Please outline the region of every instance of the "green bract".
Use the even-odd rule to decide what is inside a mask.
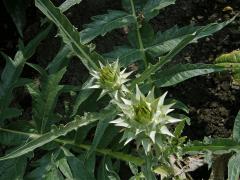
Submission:
[[[154,88],[149,93],[145,97],[136,85],[136,94],[133,94],[130,99],[126,99],[123,97],[119,100],[113,101],[118,105],[122,112],[119,114],[119,118],[110,122],[113,123],[117,126],[126,127],[122,140],[126,140],[125,145],[132,140],[135,139],[146,137],[152,141],[151,143],[149,140],[149,145],[157,141],[157,136],[160,137],[161,135],[174,136],[167,127],[167,123],[168,124],[176,123],[182,120],[173,117],[168,114],[175,109],[170,108],[175,104],[170,104],[164,105],[164,100],[167,94],[167,92],[158,98],[154,98]],[[143,141],[141,141],[141,145],[145,146]]]
[[[125,83],[129,80],[127,78],[131,73],[132,72],[125,73],[126,69],[126,68],[121,71],[120,68],[118,61],[114,62],[115,63],[105,65],[105,66],[101,63],[100,62],[100,67],[97,71],[93,70],[92,69],[91,75],[93,76],[93,80],[96,80],[94,85],[89,88],[99,88],[103,89],[103,90],[100,96],[101,97],[107,93],[115,93],[119,91],[119,90],[127,92],[128,91],[125,85],[123,84]]]

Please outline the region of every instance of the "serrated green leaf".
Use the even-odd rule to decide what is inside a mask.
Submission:
[[[36,168],[29,172],[24,179],[31,180],[37,180],[46,179],[50,180],[54,179],[58,180],[62,180],[64,179],[61,173],[61,172],[65,175],[61,170],[60,165],[61,160],[62,160],[66,159],[64,155],[61,158],[61,154],[59,150],[55,150],[57,151],[47,153],[42,157],[36,161],[34,162],[33,166],[36,166]],[[59,171],[58,169],[59,167]]]
[[[0,158],[0,161],[15,158],[21,156],[36,149],[37,148],[42,146],[52,141],[61,136],[63,136],[67,134],[67,133],[76,129],[82,126],[84,126],[97,120],[96,117],[94,117],[89,114],[83,117],[76,117],[75,120],[70,122],[64,126],[56,127],[54,128],[49,132],[42,135],[35,135],[34,139],[25,144],[19,148],[4,156]]]
[[[103,61],[102,57],[100,55],[95,52],[91,52],[91,49],[88,47],[83,45],[80,41],[80,35],[78,31],[76,29],[69,21],[60,11],[60,10],[53,5],[49,0],[35,0],[35,4],[50,20],[54,22],[54,23],[59,29],[59,33],[63,39],[64,42],[70,46],[73,51],[80,59],[85,66],[85,67],[89,69],[92,68],[96,70],[97,68],[98,70],[97,61]]]
[[[110,62],[114,62],[114,61],[118,60],[119,62],[122,66],[128,66],[128,65],[133,63],[143,58],[141,51],[138,49],[134,49],[130,47],[126,46],[117,46],[119,47],[115,47],[114,50],[108,53],[104,54],[104,55]]]
[[[89,42],[95,38],[100,35],[103,36],[108,32],[109,32],[115,29],[123,27],[135,22],[135,19],[132,14],[129,14],[123,11],[115,10],[109,10],[107,14],[100,15],[92,17],[93,22],[89,24],[87,24],[85,29],[80,32],[80,34],[81,42],[84,43],[84,44]]]
[[[154,57],[161,56],[170,51],[180,43],[186,36],[195,32],[201,28],[202,27],[195,27],[191,25],[183,27],[179,28],[178,26],[175,26],[163,32],[159,31],[155,36],[154,40],[152,42],[149,46],[144,46],[146,47],[145,49],[147,53]]]
[[[139,77],[132,81],[131,88],[134,88],[136,84],[143,82],[145,80],[155,73],[166,64],[172,60],[182,49],[192,42],[194,42],[199,39],[210,35],[220,30],[227,25],[232,22],[235,18],[234,16],[233,18],[227,21],[225,21],[221,23],[212,23],[206,26],[202,27],[195,32],[191,34],[186,35],[172,50],[168,52],[166,56],[161,57],[157,63],[153,65],[150,64],[149,66]]]
[[[23,52],[25,58],[28,59],[31,57],[32,57],[40,43],[41,43],[41,41],[47,37],[52,28],[52,25],[50,25],[38,34],[36,35],[34,39],[33,39],[25,46],[19,46],[22,47],[18,49]]]
[[[240,155],[239,153],[234,155],[230,158],[230,159],[228,163],[228,180],[239,180],[240,176]]]
[[[240,144],[240,111],[239,111],[235,119],[233,130],[233,138],[234,140],[239,142]]]
[[[159,11],[160,10],[170,5],[175,4],[175,1],[177,0],[148,0],[146,4],[143,9],[143,15],[144,17],[147,21],[158,15]]]
[[[138,77],[132,81],[131,85],[131,89],[135,88],[135,85],[145,81],[147,79],[153,74],[155,73],[167,63],[176,55],[186,46],[196,37],[196,34],[192,34],[187,36],[176,46],[176,47],[165,56],[164,57],[159,59],[159,61],[155,64],[154,65],[150,64],[149,65],[147,69]]]
[[[80,3],[82,0],[65,0],[59,7],[60,11],[63,12],[67,11],[69,9],[73,6]]]
[[[44,73],[41,82],[41,88],[37,87],[36,84],[31,84],[27,85],[29,92],[33,98],[33,109],[32,107],[33,115],[33,120],[35,121],[36,125],[37,128],[40,133],[44,133],[46,130],[46,126],[52,124],[49,124],[50,119],[55,108],[60,90],[64,87],[60,86],[59,83],[63,76],[66,71],[66,68],[64,68],[59,71],[53,74],[48,75],[47,76],[45,71],[43,69]]]
[[[194,141],[184,147],[183,150],[185,153],[210,151],[215,154],[221,154],[228,153],[232,151],[239,151],[240,149],[240,144],[237,142],[231,139],[227,138],[217,138],[213,139],[209,138],[202,142],[200,141]]]
[[[138,157],[128,154],[126,154],[122,152],[113,151],[110,149],[96,149],[96,152],[104,156],[110,156],[111,158],[115,158],[123,161],[130,162],[131,162],[139,166],[143,164],[144,162],[144,160]],[[13,130],[0,128],[0,131],[3,132],[11,133],[11,137],[14,137],[14,135],[18,135],[16,137],[20,138],[20,137],[24,138],[33,139],[33,140],[38,138],[42,136],[40,134],[36,134],[25,132]],[[79,148],[83,150],[89,150],[91,146],[89,145],[77,143],[73,142],[75,141],[70,140],[54,139],[53,141],[58,143],[66,145],[70,145],[76,148]],[[97,117],[98,117],[98,115],[94,115]],[[90,118],[89,121],[91,120]],[[91,123],[90,121],[89,123]],[[86,127],[88,127],[87,125]],[[75,128],[77,128],[76,126]]]
[[[175,85],[186,80],[194,77],[211,73],[218,72],[226,71],[226,69],[225,68],[214,65],[208,64],[177,64],[179,65],[175,65],[165,70],[160,71],[156,76],[156,82],[157,86],[162,87],[166,87],[170,86]]]
[[[220,30],[230,23],[236,18],[234,16],[232,19],[225,21],[221,23],[212,23],[205,26],[196,26],[196,27],[191,25],[180,28],[178,26],[174,26],[174,27],[162,33],[163,32],[158,32],[156,35],[155,39],[152,44],[153,45],[147,46],[146,46],[145,50],[152,56],[154,57],[161,56],[175,48],[184,38],[190,34],[197,33],[197,36],[190,42],[188,43],[193,43],[197,41],[198,39],[211,35],[216,32]]]
[[[34,39],[30,41],[26,47],[22,45],[20,49],[16,54],[14,60],[13,60],[9,57],[3,53],[2,54],[6,61],[6,65],[1,75],[0,88],[0,122],[2,123],[4,120],[3,115],[2,117],[1,113],[5,112],[8,107],[10,104],[13,97],[12,92],[14,88],[18,87],[23,84],[27,81],[21,81],[23,80],[20,76],[22,72],[22,70],[26,62],[34,53],[37,47],[42,40],[46,37],[49,32],[49,27],[42,31],[34,38]]]

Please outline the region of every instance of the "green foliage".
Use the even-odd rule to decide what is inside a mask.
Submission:
[[[9,160],[8,160],[1,162],[0,171],[0,179],[6,179],[10,180],[23,179],[23,178],[25,171],[27,163],[27,158],[26,156],[22,156],[22,157],[17,158]]]
[[[100,35],[104,36],[107,32],[111,31],[114,29],[123,27],[135,22],[135,20],[134,16],[125,12],[121,11],[113,10],[115,11],[108,11],[108,14],[104,15],[96,16],[92,17],[93,22],[89,24],[87,24],[85,29],[84,30],[80,32],[81,42],[83,43],[87,43],[94,39],[96,37]]]
[[[64,68],[53,74],[48,75],[47,76],[45,72],[43,72],[41,82],[41,91],[38,86],[37,88],[35,83],[34,83],[27,85],[28,90],[31,95],[33,99],[32,112],[33,110],[33,120],[35,121],[37,129],[41,134],[45,132],[46,130],[46,126],[47,126],[51,125],[49,121],[50,121],[53,115],[53,112],[55,108],[57,102],[57,98],[63,88],[63,86],[62,85],[58,85],[63,76],[66,71],[66,68]]]
[[[60,11],[63,12],[67,11],[69,9],[73,6],[80,3],[82,0],[65,0],[59,7]]]
[[[30,138],[34,138],[32,139],[34,140],[30,141],[19,148],[10,153],[5,156],[0,158],[0,161],[3,160],[15,158],[28,153],[39,147],[40,147],[52,141],[60,136],[64,136],[65,135],[69,132],[78,128],[82,126],[84,126],[92,122],[97,120],[96,117],[94,117],[90,115],[86,115],[83,117],[76,116],[75,120],[70,122],[69,123],[65,125],[61,125],[58,127],[52,127],[52,129],[48,132],[42,135],[30,135]]]
[[[154,180],[158,178],[182,179],[187,175],[183,167],[178,166],[182,164],[183,154],[201,153],[207,151],[216,154],[234,153],[229,162],[229,178],[234,179],[240,174],[236,163],[239,159],[239,115],[237,116],[234,127],[233,138],[209,138],[202,142],[196,141],[186,143],[186,137],[182,136],[185,125],[190,123],[190,119],[186,115],[188,107],[181,102],[166,97],[167,93],[163,93],[161,87],[172,86],[194,77],[211,73],[232,70],[229,66],[225,66],[225,61],[238,66],[237,62],[229,62],[229,59],[217,60],[217,64],[168,64],[183,48],[192,43],[196,43],[198,39],[209,36],[223,28],[233,21],[235,17],[224,22],[218,23],[212,23],[205,26],[195,26],[191,25],[182,27],[175,26],[163,32],[155,32],[149,21],[157,15],[164,8],[175,3],[175,0],[122,0],[123,10],[108,10],[105,14],[92,17],[92,21],[80,32],[74,27],[63,13],[73,6],[79,4],[82,0],[66,0],[58,8],[49,0],[35,0],[35,5],[58,29],[58,34],[62,39],[63,45],[50,63],[45,67],[26,61],[32,57],[41,40],[46,37],[52,26],[50,25],[25,46],[21,42],[18,51],[13,59],[2,53],[7,63],[1,74],[0,89],[0,142],[3,146],[4,154],[0,159],[1,163],[0,168],[2,179],[97,179],[120,179],[119,174],[123,161],[128,163],[129,167],[133,174],[132,179],[145,179]],[[128,43],[113,48],[113,51],[100,55],[94,50],[94,39],[118,28],[124,28],[126,32]],[[80,77],[83,83],[76,86],[71,84],[64,84],[72,56],[77,56],[89,72],[89,77]],[[25,109],[21,110],[20,105],[13,106],[14,95],[13,91],[25,86],[32,98],[31,115]],[[25,64],[38,72],[35,79],[20,78]],[[131,72],[128,67],[132,64],[136,66],[135,72]],[[238,54],[233,53],[236,60]],[[21,113],[24,113],[24,117],[20,117]],[[50,22],[44,19],[45,24]],[[173,113],[174,108],[179,110]],[[155,98],[155,94],[161,95]]]
[[[227,68],[232,71],[232,75],[233,83],[237,85],[239,85],[240,83],[240,52],[239,50],[236,50],[230,53],[224,54],[218,57],[215,61],[216,65],[221,66]]]
[[[97,67],[95,60],[95,59],[100,57],[101,56],[94,52],[91,52],[90,48],[81,44],[80,40],[80,36],[76,29],[69,21],[60,11],[58,8],[54,7],[54,5],[48,0],[36,0],[35,3],[38,8],[52,21],[58,26],[59,30],[59,34],[63,39],[64,42],[71,47],[71,48],[75,53],[82,61],[84,65],[88,68],[91,68],[96,69]]]
[[[155,83],[156,83],[157,86],[164,87],[171,86],[179,83],[191,78],[198,76],[215,72],[219,72],[227,70],[226,69],[221,67],[209,64],[177,64],[179,65],[175,65],[165,70],[159,71],[156,76],[158,78]]]
[[[36,49],[39,44],[48,34],[51,27],[48,27],[43,31],[38,34],[35,38],[28,43],[26,47],[25,48],[23,44],[21,44],[20,49],[15,55],[14,59],[12,59],[3,53],[2,54],[6,62],[6,64],[1,75],[0,88],[0,124],[4,123],[4,120],[7,119],[17,117],[22,114],[20,109],[14,108],[9,107],[10,104],[13,98],[13,96],[12,92],[14,89],[27,83],[29,80],[20,77],[21,74],[24,66],[26,62],[34,53]]]

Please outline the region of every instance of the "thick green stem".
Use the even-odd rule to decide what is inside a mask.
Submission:
[[[133,0],[130,0],[131,5],[132,13],[136,21],[136,26],[137,36],[139,48],[142,54],[145,67],[146,69],[148,65],[148,64],[146,56],[144,47],[140,31],[139,26],[140,28],[140,24],[138,22],[136,13],[134,5]]]

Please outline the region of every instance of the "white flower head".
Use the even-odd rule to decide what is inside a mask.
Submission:
[[[136,85],[136,92],[130,99],[126,99],[122,98],[121,101],[114,101],[119,107],[122,111],[117,120],[114,120],[110,123],[114,123],[117,126],[125,127],[124,134],[122,140],[125,140],[125,145],[129,142],[134,139],[139,139],[141,140],[140,144],[144,147],[145,151],[148,151],[150,146],[156,142],[156,136],[161,135],[169,136],[173,137],[174,136],[167,127],[167,124],[175,123],[181,121],[181,119],[178,119],[171,116],[168,114],[174,110],[172,107],[175,104],[171,104],[165,105],[164,100],[167,94],[167,92],[158,98],[154,98],[154,88],[145,97]],[[142,141],[143,137],[147,137],[149,139]],[[151,143],[146,147],[146,142]]]
[[[119,62],[117,61],[114,62],[114,63],[103,65],[101,62],[99,70],[96,71],[94,70],[90,73],[95,81],[95,84],[89,88],[99,88],[103,89],[103,90],[100,96],[101,97],[107,93],[112,93],[114,94],[120,90],[125,92],[128,91],[128,90],[124,84],[125,83],[130,80],[128,79],[128,77],[132,72],[125,73],[126,69],[126,68],[121,71],[120,68]]]

